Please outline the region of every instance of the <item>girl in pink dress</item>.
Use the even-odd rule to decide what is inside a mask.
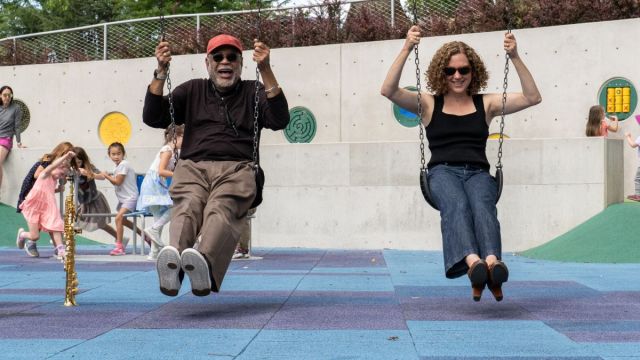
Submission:
[[[71,159],[76,155],[71,151],[57,159],[40,173],[33,187],[20,207],[29,228],[28,232],[22,228],[18,229],[16,243],[18,248],[25,250],[29,256],[35,257],[39,256],[36,243],[40,236],[40,231],[45,231],[50,232],[59,259],[64,259],[65,253],[65,249],[62,240],[62,234],[64,230],[64,224],[59,211],[56,201],[55,192],[57,185],[57,180],[64,177],[69,169]]]

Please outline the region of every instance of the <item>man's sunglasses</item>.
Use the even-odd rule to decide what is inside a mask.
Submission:
[[[234,52],[232,52],[227,54],[219,53],[212,54],[212,58],[215,62],[219,63],[223,61],[222,60],[226,58],[229,62],[234,62],[238,60],[240,56],[240,55]]]
[[[458,68],[452,67],[445,67],[443,70],[445,75],[450,76],[455,75],[456,71],[461,75],[466,75],[470,73],[471,71],[471,67],[467,66],[462,67]]]

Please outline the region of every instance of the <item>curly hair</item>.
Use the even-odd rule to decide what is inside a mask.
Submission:
[[[436,95],[445,95],[448,91],[448,86],[444,72],[444,68],[447,67],[452,56],[458,54],[462,54],[466,55],[472,69],[472,77],[467,91],[469,95],[477,94],[480,90],[486,88],[488,79],[488,73],[483,62],[478,54],[469,46],[465,43],[460,41],[453,41],[444,44],[437,50],[433,57],[425,74],[427,83],[427,88]]]

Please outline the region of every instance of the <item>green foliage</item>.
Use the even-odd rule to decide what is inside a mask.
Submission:
[[[251,0],[190,0],[186,1],[142,0],[0,0],[0,38],[97,24],[107,22],[165,15],[203,13],[238,10],[254,9],[258,7],[264,8],[286,4],[289,1]]]

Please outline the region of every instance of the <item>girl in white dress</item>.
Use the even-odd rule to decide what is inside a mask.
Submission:
[[[150,260],[155,260],[160,249],[166,245],[161,240],[162,229],[170,221],[170,208],[173,204],[169,192],[169,180],[173,175],[177,157],[175,153],[180,151],[184,132],[184,125],[175,127],[175,131],[170,127],[165,130],[164,135],[164,144],[156,156],[145,176],[140,189],[140,194],[137,204],[137,210],[149,212],[153,215],[154,223],[144,231],[151,236],[151,251],[148,258]]]

